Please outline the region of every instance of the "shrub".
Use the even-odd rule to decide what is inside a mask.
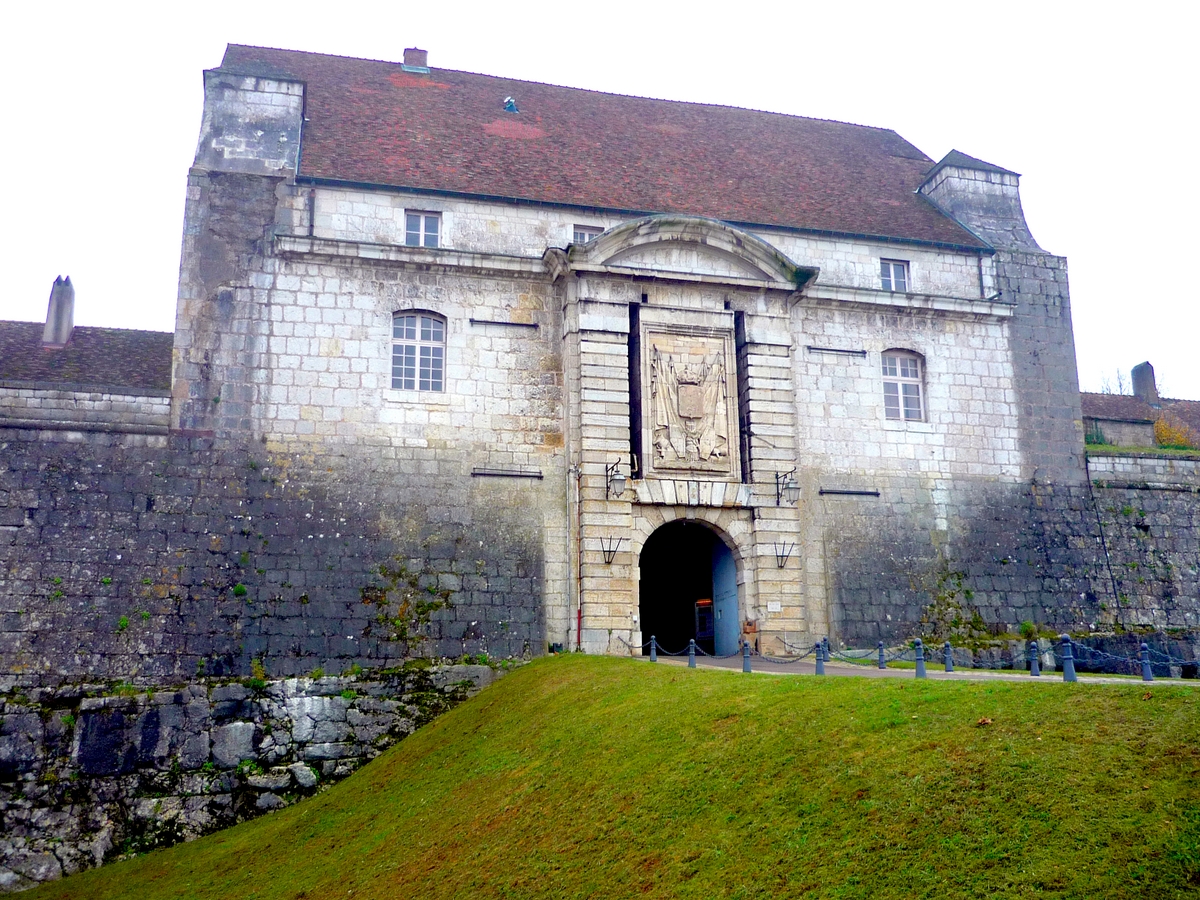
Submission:
[[[1037,635],[1037,629],[1032,621],[1026,620],[1021,623],[1019,627],[1019,633],[1021,637],[1027,640],[1033,640]]]
[[[1154,424],[1154,434],[1156,445],[1160,447],[1172,449],[1195,449],[1200,448],[1200,440],[1192,429],[1186,424],[1163,413]]]

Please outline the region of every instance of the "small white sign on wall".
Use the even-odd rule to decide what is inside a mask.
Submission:
[[[782,611],[782,605],[780,601],[769,601],[767,605],[767,611],[770,613],[778,613]]]

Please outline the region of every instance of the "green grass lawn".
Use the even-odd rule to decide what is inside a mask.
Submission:
[[[713,897],[960,898],[965,897],[1196,898],[1200,892],[1200,693],[1187,687],[948,682],[771,676],[651,665],[640,661],[570,655],[534,661],[436,721],[330,790],[285,810],[197,841],[66,879],[27,894],[32,898],[266,898]]]

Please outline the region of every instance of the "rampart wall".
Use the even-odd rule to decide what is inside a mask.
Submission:
[[[456,657],[469,653],[515,656],[541,651],[545,518],[560,511],[550,479],[473,478],[453,449],[380,452],[375,456],[272,454],[258,448],[214,448],[212,440],[172,436],[163,447],[143,446],[118,434],[46,432],[4,428],[0,451],[0,682],[10,687],[45,686],[81,678],[144,679],[157,684],[204,675],[247,676],[258,659],[272,676],[302,675],[318,665],[331,669],[393,665],[413,656]]]
[[[831,628],[839,639],[856,647],[918,635],[979,640],[1014,631],[1026,621],[1044,630],[1079,634],[1147,630],[1180,634],[1200,627],[1200,461],[1167,457],[1090,456],[1089,482],[1080,485],[956,483],[949,494],[940,496],[923,479],[893,480],[882,496],[823,496],[825,521],[838,523],[825,529],[825,549],[833,604]]]

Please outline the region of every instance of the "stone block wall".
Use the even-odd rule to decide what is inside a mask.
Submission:
[[[827,473],[881,478],[918,473],[941,480],[979,476],[1017,480],[1021,467],[1012,353],[1007,334],[1007,319],[980,315],[947,315],[925,310],[873,309],[832,303],[808,302],[796,308],[792,329],[799,339],[794,358],[801,454],[806,466]],[[891,421],[885,417],[881,354],[892,348],[920,353],[924,363],[925,421]]]
[[[1200,464],[1195,459],[1092,457],[1090,485],[955,485],[944,530],[937,525],[941,512],[931,492],[914,480],[907,489],[895,483],[879,497],[824,497],[824,552],[831,594],[833,629],[840,639],[856,647],[913,636],[979,638],[1017,632],[1022,621],[1057,632],[1080,634],[1150,630],[1172,634],[1194,633],[1200,624]]]
[[[1104,419],[1084,418],[1084,433],[1090,437],[1097,432],[1103,437],[1102,443],[1126,447],[1138,447],[1147,448],[1155,446],[1154,425],[1150,422],[1139,422]]]
[[[350,665],[392,665],[414,656],[451,657],[484,651],[501,658],[543,651],[546,549],[561,512],[560,487],[546,480],[472,477],[466,461],[452,451],[378,452],[371,457],[271,453],[259,447],[219,447],[210,439],[171,437],[166,447],[126,446],[121,435],[83,435],[76,441],[39,441],[40,432],[3,429],[0,440],[0,683],[39,686],[88,677],[176,680],[202,675],[250,675],[255,659],[273,676],[298,675],[320,665],[338,671]]]
[[[78,386],[68,385],[54,386],[41,384],[0,382],[0,422],[11,428],[19,423],[25,426],[59,430],[83,429],[89,430],[127,431],[148,434],[166,434],[169,423],[170,399],[166,392],[133,394],[124,388],[78,390]]]
[[[17,891],[119,858],[196,837],[287,805],[341,779],[397,741],[504,672],[484,665],[431,666],[411,664],[390,671],[277,680],[223,682],[198,679],[183,687],[117,685],[92,682],[50,689],[0,692],[0,891]]]
[[[1125,628],[1150,628],[1169,631],[1200,629],[1200,459],[1166,455],[1143,454],[1136,456],[1088,456],[1088,465],[1094,493],[1096,513],[1105,533],[1104,549],[1114,596],[1113,616]]]
[[[405,244],[405,211],[435,212],[441,216],[441,246],[458,251],[507,255],[539,259],[548,247],[565,247],[573,241],[574,225],[608,229],[637,216],[594,210],[574,210],[412,194],[403,191],[357,190],[301,182],[281,205],[280,224],[289,234],[306,236],[310,233],[317,238],[388,245]],[[976,251],[898,245],[848,237],[838,238],[791,234],[784,231],[759,229],[751,232],[801,265],[821,267],[821,284],[880,290],[880,258],[904,260],[908,265],[911,292],[938,296],[980,298],[993,295],[997,289],[991,256]],[[628,258],[621,265],[650,268]]]
[[[1026,478],[1040,483],[1079,484],[1085,480],[1082,414],[1071,319],[1066,260],[1046,253],[1022,250],[998,251],[996,261],[1000,289],[1016,306],[1010,333],[1020,438]]]

